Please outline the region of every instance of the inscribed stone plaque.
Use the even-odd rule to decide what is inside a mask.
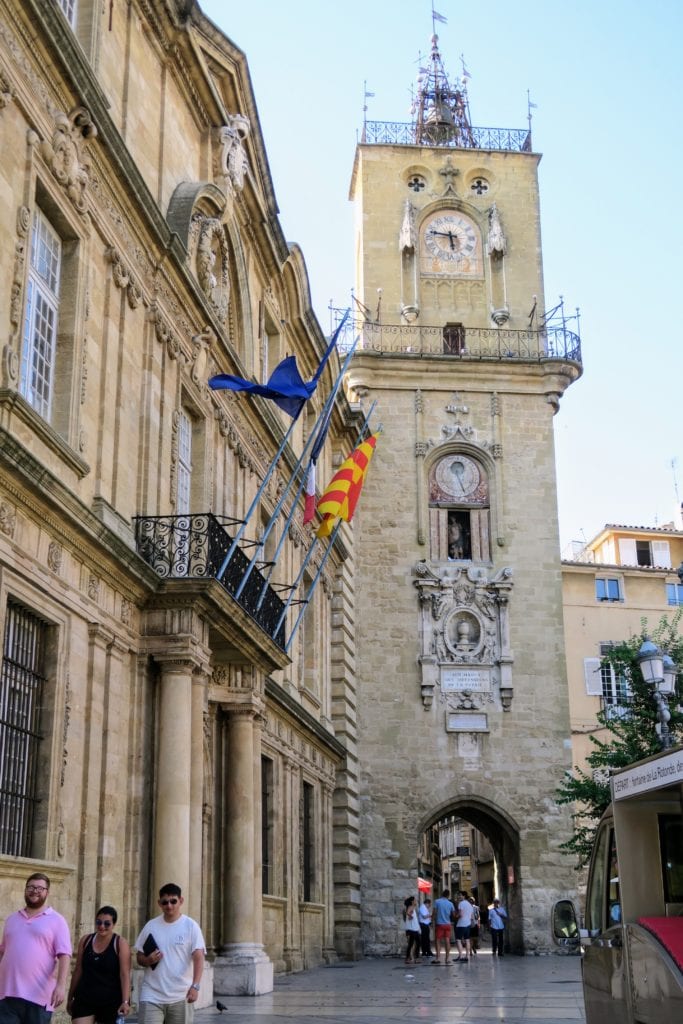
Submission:
[[[462,668],[441,668],[441,688],[444,692],[463,691],[489,691],[491,687],[490,671],[486,669]]]
[[[488,732],[487,714],[474,714],[454,712],[447,713],[447,732]]]

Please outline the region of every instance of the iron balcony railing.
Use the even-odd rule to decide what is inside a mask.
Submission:
[[[471,127],[466,134],[453,131],[452,134],[441,129],[433,140],[428,140],[428,144],[448,148],[459,148],[524,152],[531,152],[531,136],[528,129]],[[362,142],[369,144],[417,145],[417,129],[414,123],[369,121],[363,125]]]
[[[219,573],[233,542],[233,538],[218,517],[211,513],[168,516],[134,516],[137,553],[149,564],[160,577],[167,579],[215,579],[234,597],[250,565],[250,560],[241,548],[235,547],[224,573],[219,578]],[[281,649],[285,649],[284,603],[256,566],[251,572],[237,602]],[[224,520],[234,526],[235,520]]]
[[[340,350],[347,350],[359,335],[356,353],[365,352],[389,354],[448,356],[462,360],[539,362],[550,359],[569,360],[581,364],[581,345],[579,336],[560,324],[534,330],[510,330],[502,328],[473,328],[454,324],[443,327],[431,326],[378,324],[364,321],[346,322],[338,343]]]

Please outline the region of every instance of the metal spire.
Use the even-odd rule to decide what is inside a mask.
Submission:
[[[432,34],[431,49],[428,66],[419,68],[416,93],[412,110],[415,141],[417,145],[472,147],[476,145],[469,118],[466,81],[469,75],[463,65],[463,76],[460,82],[449,82],[438,45],[438,35]]]

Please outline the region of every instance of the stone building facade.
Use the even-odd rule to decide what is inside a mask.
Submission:
[[[359,913],[347,864],[357,855],[354,760],[346,755],[356,728],[347,706],[353,679],[353,550],[338,541],[324,567],[313,558],[305,584],[321,569],[320,583],[291,644],[294,608],[280,614],[311,537],[298,514],[288,523],[287,481],[340,364],[333,356],[246,528],[241,545],[232,543],[291,421],[268,401],[208,390],[207,379],[219,371],[263,381],[286,354],[296,353],[303,378],[312,378],[327,345],[313,314],[302,253],[284,240],[244,54],[190,3],[82,0],[0,0],[0,291],[3,322],[0,394],[0,629],[3,635],[1,740],[0,901],[5,910],[20,904],[23,881],[32,870],[46,870],[53,882],[53,902],[67,917],[75,937],[91,927],[95,910],[103,901],[117,906],[123,933],[132,938],[153,909],[159,885],[172,879],[183,887],[188,912],[202,923],[212,964],[201,996],[205,1004],[215,991],[257,993],[271,989],[274,970],[297,970],[356,949]],[[336,405],[327,452],[348,447],[354,413],[345,398]],[[238,591],[253,552],[260,559],[241,598]],[[331,470],[331,455],[322,455],[321,475]],[[263,530],[281,504],[267,541]]]
[[[450,815],[467,820],[485,835],[495,852],[495,890],[511,911],[510,947],[518,952],[550,949],[548,913],[554,899],[574,891],[573,866],[558,848],[571,829],[568,813],[554,803],[554,792],[570,762],[570,733],[562,626],[562,600],[552,422],[563,392],[581,373],[579,341],[566,322],[545,317],[537,171],[540,157],[532,151],[528,132],[472,128],[463,89],[449,84],[435,37],[428,69],[421,69],[413,124],[367,123],[356,152],[350,193],[356,209],[358,345],[347,379],[349,397],[366,405],[375,401],[383,431],[355,522],[356,559],[362,584],[357,590],[357,658],[361,821],[362,934],[366,950],[383,953],[398,949],[397,914],[406,894],[414,892],[421,833]]]

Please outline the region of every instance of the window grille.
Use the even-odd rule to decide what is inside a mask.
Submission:
[[[37,797],[37,769],[40,740],[40,716],[45,678],[44,672],[47,625],[28,610],[16,603],[8,602],[5,623],[2,665],[0,671],[0,851],[4,856],[31,856],[33,818]]]

